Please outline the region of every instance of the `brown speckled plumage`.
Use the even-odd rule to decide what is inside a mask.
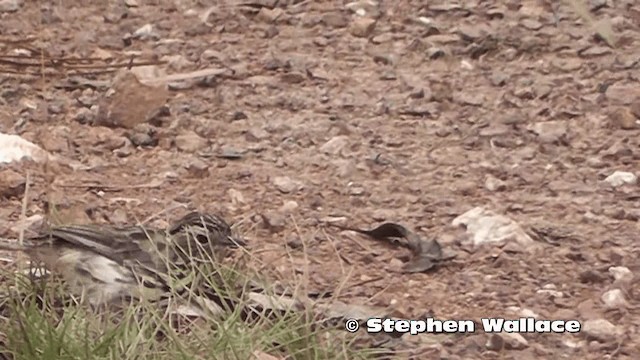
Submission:
[[[93,305],[107,304],[123,298],[144,298],[152,300],[162,297],[168,292],[180,292],[190,285],[181,282],[180,289],[175,289],[171,278],[186,276],[195,266],[204,262],[216,261],[226,255],[227,249],[245,245],[243,241],[233,238],[230,226],[220,217],[215,215],[192,212],[183,217],[165,229],[151,229],[140,226],[119,227],[102,225],[70,225],[53,227],[45,233],[25,240],[23,247],[0,239],[0,249],[24,251],[32,260],[44,263],[45,267],[54,273],[62,276],[73,292],[83,296]]]

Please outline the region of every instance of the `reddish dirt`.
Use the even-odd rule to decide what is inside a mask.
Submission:
[[[51,205],[67,220],[121,223],[144,219],[171,208],[159,218],[170,222],[187,210],[176,205],[223,213],[251,243],[257,258],[287,276],[308,278],[311,290],[340,290],[343,301],[386,306],[392,303],[397,313],[410,318],[471,319],[521,316],[513,306],[531,310],[543,318],[607,319],[622,332],[600,341],[570,334],[523,334],[529,344],[522,350],[489,351],[485,345],[489,335],[422,335],[410,340],[436,358],[557,358],[573,356],[589,359],[640,357],[638,293],[633,284],[615,285],[608,268],[622,265],[639,274],[638,222],[640,211],[636,185],[613,188],[602,181],[616,170],[634,172],[638,163],[640,100],[638,78],[640,6],[629,0],[592,10],[595,20],[608,19],[619,42],[612,49],[568,6],[542,1],[466,1],[462,8],[446,2],[399,1],[363,7],[367,16],[377,17],[371,28],[341,1],[290,2],[270,11],[229,3],[215,7],[203,24],[201,17],[208,9],[198,1],[137,1],[138,7],[69,1],[51,3],[27,2],[15,13],[0,13],[0,39],[35,39],[29,46],[46,50],[52,56],[107,56],[126,60],[132,53],[172,62],[161,66],[168,75],[208,68],[228,69],[212,80],[168,92],[167,112],[132,129],[96,126],[89,107],[99,103],[105,90],[57,88],[69,80],[55,75],[32,79],[13,75],[0,78],[0,132],[19,134],[59,156],[82,163],[87,169],[32,171],[27,215],[44,214]],[[350,224],[367,228],[383,220],[404,224],[426,237],[434,237],[459,255],[453,263],[426,274],[399,274],[403,253],[351,233],[323,227],[322,218],[345,216]],[[542,253],[512,253],[489,247],[471,252],[460,249],[461,232],[450,227],[453,218],[479,205],[511,217],[523,226],[549,229]],[[0,205],[2,229],[8,229],[20,217],[22,194],[5,190]],[[621,286],[629,307],[606,310],[600,297],[605,291]],[[122,40],[146,24],[152,24],[153,37]],[[542,288],[560,291],[563,297],[553,297]],[[90,78],[111,81],[113,73]],[[24,177],[23,166],[10,166]],[[497,189],[486,184],[503,181]]]

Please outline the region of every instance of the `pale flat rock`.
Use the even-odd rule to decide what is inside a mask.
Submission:
[[[610,267],[608,270],[609,274],[613,277],[615,281],[623,282],[627,282],[632,280],[633,278],[633,274],[629,268],[622,266],[613,266],[615,267]]]
[[[290,178],[286,176],[273,177],[272,182],[277,189],[282,193],[286,194],[294,192],[301,188],[301,184],[297,181]]]
[[[43,216],[39,214],[36,214],[31,216],[17,221],[14,226],[11,227],[11,231],[17,234],[22,231],[26,231],[29,235],[35,235],[37,231],[45,222],[45,220]],[[29,232],[34,232],[31,234]]]
[[[0,0],[0,13],[11,13],[16,12],[20,9],[23,4],[23,0]]]
[[[620,289],[612,289],[602,294],[601,299],[606,309],[619,309],[624,308],[628,305],[623,293]]]
[[[364,18],[358,18],[354,20],[351,26],[350,31],[351,34],[356,37],[362,37],[360,38],[368,37],[372,34],[374,30],[376,25],[376,21],[375,19],[363,17]]]
[[[588,339],[590,338],[602,342],[612,341],[622,335],[622,331],[612,323],[604,319],[595,319],[589,320],[583,323],[582,332]]]
[[[25,159],[34,161],[39,163],[43,163],[54,158],[53,156],[37,145],[17,135],[12,135],[0,133],[0,163],[9,163],[23,160]]]
[[[559,120],[557,121],[551,121],[539,122],[528,125],[527,128],[531,131],[538,135],[538,140],[544,143],[553,143],[559,141],[565,137],[566,137],[569,129],[566,121]]]
[[[452,225],[456,227],[465,227],[470,239],[474,246],[479,246],[486,243],[501,244],[503,245],[507,243],[512,242],[524,248],[530,248],[536,245],[534,241],[522,228],[518,223],[507,217],[481,207],[476,207],[459,216],[452,221]]]
[[[633,185],[637,184],[637,176],[633,173],[621,171],[616,171],[603,180],[608,183],[614,187],[618,187],[627,184]]]
[[[176,136],[174,140],[175,145],[177,149],[181,151],[190,153],[194,153],[208,146],[208,140],[200,136],[196,133],[192,131],[188,131],[183,133]]]

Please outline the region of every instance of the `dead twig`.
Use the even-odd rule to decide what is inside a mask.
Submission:
[[[145,183],[141,184],[129,185],[123,185],[101,184],[96,183],[74,184],[60,184],[59,186],[66,188],[91,188],[100,189],[106,191],[118,191],[128,189],[132,189],[153,188],[160,187],[164,182],[160,179],[155,179]]]
[[[26,174],[25,186],[25,190],[22,201],[21,215],[20,218],[23,223],[26,223],[26,213],[27,209],[29,192],[30,188],[30,173],[28,170]],[[25,227],[21,226],[19,230],[19,235],[18,242],[21,247],[24,245],[24,237]],[[18,261],[18,268],[21,272],[23,269],[22,264],[22,260],[23,255],[19,252],[17,255]]]

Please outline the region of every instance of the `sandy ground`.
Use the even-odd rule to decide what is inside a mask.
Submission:
[[[250,241],[259,259],[286,276],[308,278],[311,290],[340,290],[343,301],[393,307],[406,318],[476,319],[483,317],[515,318],[534,313],[545,319],[609,320],[612,329],[598,323],[592,334],[526,334],[509,349],[487,349],[488,334],[421,335],[411,340],[418,345],[433,344],[427,352],[434,358],[459,359],[484,358],[638,358],[640,323],[637,281],[615,281],[608,268],[623,265],[638,275],[640,206],[635,183],[614,187],[603,180],[616,171],[637,172],[640,96],[638,81],[640,6],[632,1],[589,1],[596,24],[592,25],[567,6],[545,1],[465,1],[462,7],[447,1],[344,2],[340,1],[280,1],[274,9],[260,7],[277,1],[220,2],[211,9],[206,1],[137,0],[100,2],[68,0],[52,2],[24,2],[16,12],[0,12],[1,54],[37,55],[17,48],[43,49],[48,57],[112,58],[112,63],[134,59],[166,62],[149,68],[133,67],[137,74],[160,76],[217,68],[216,75],[172,82],[169,91],[133,86],[125,96],[106,101],[107,86],[115,74],[78,75],[78,66],[52,68],[44,59],[40,66],[26,68],[0,62],[0,132],[18,134],[82,168],[31,169],[28,216],[54,210],[67,221],[127,223],[160,214],[156,223],[173,220],[190,208],[222,213]],[[345,217],[349,224],[368,228],[384,220],[400,223],[458,253],[456,260],[430,273],[403,274],[398,271],[407,254],[352,233],[321,226],[327,217]],[[469,251],[460,245],[465,235],[451,226],[453,218],[479,205],[510,217],[526,228],[545,229],[541,252],[509,252],[491,246]],[[1,171],[0,227],[8,237],[20,216],[26,165],[10,165]],[[627,304],[607,308],[600,297],[609,290],[620,289]],[[121,121],[105,126],[97,107],[119,114]],[[606,24],[611,24],[617,47],[611,48],[596,31],[606,35]],[[148,115],[166,102],[159,115]],[[30,40],[13,46],[7,40]]]

